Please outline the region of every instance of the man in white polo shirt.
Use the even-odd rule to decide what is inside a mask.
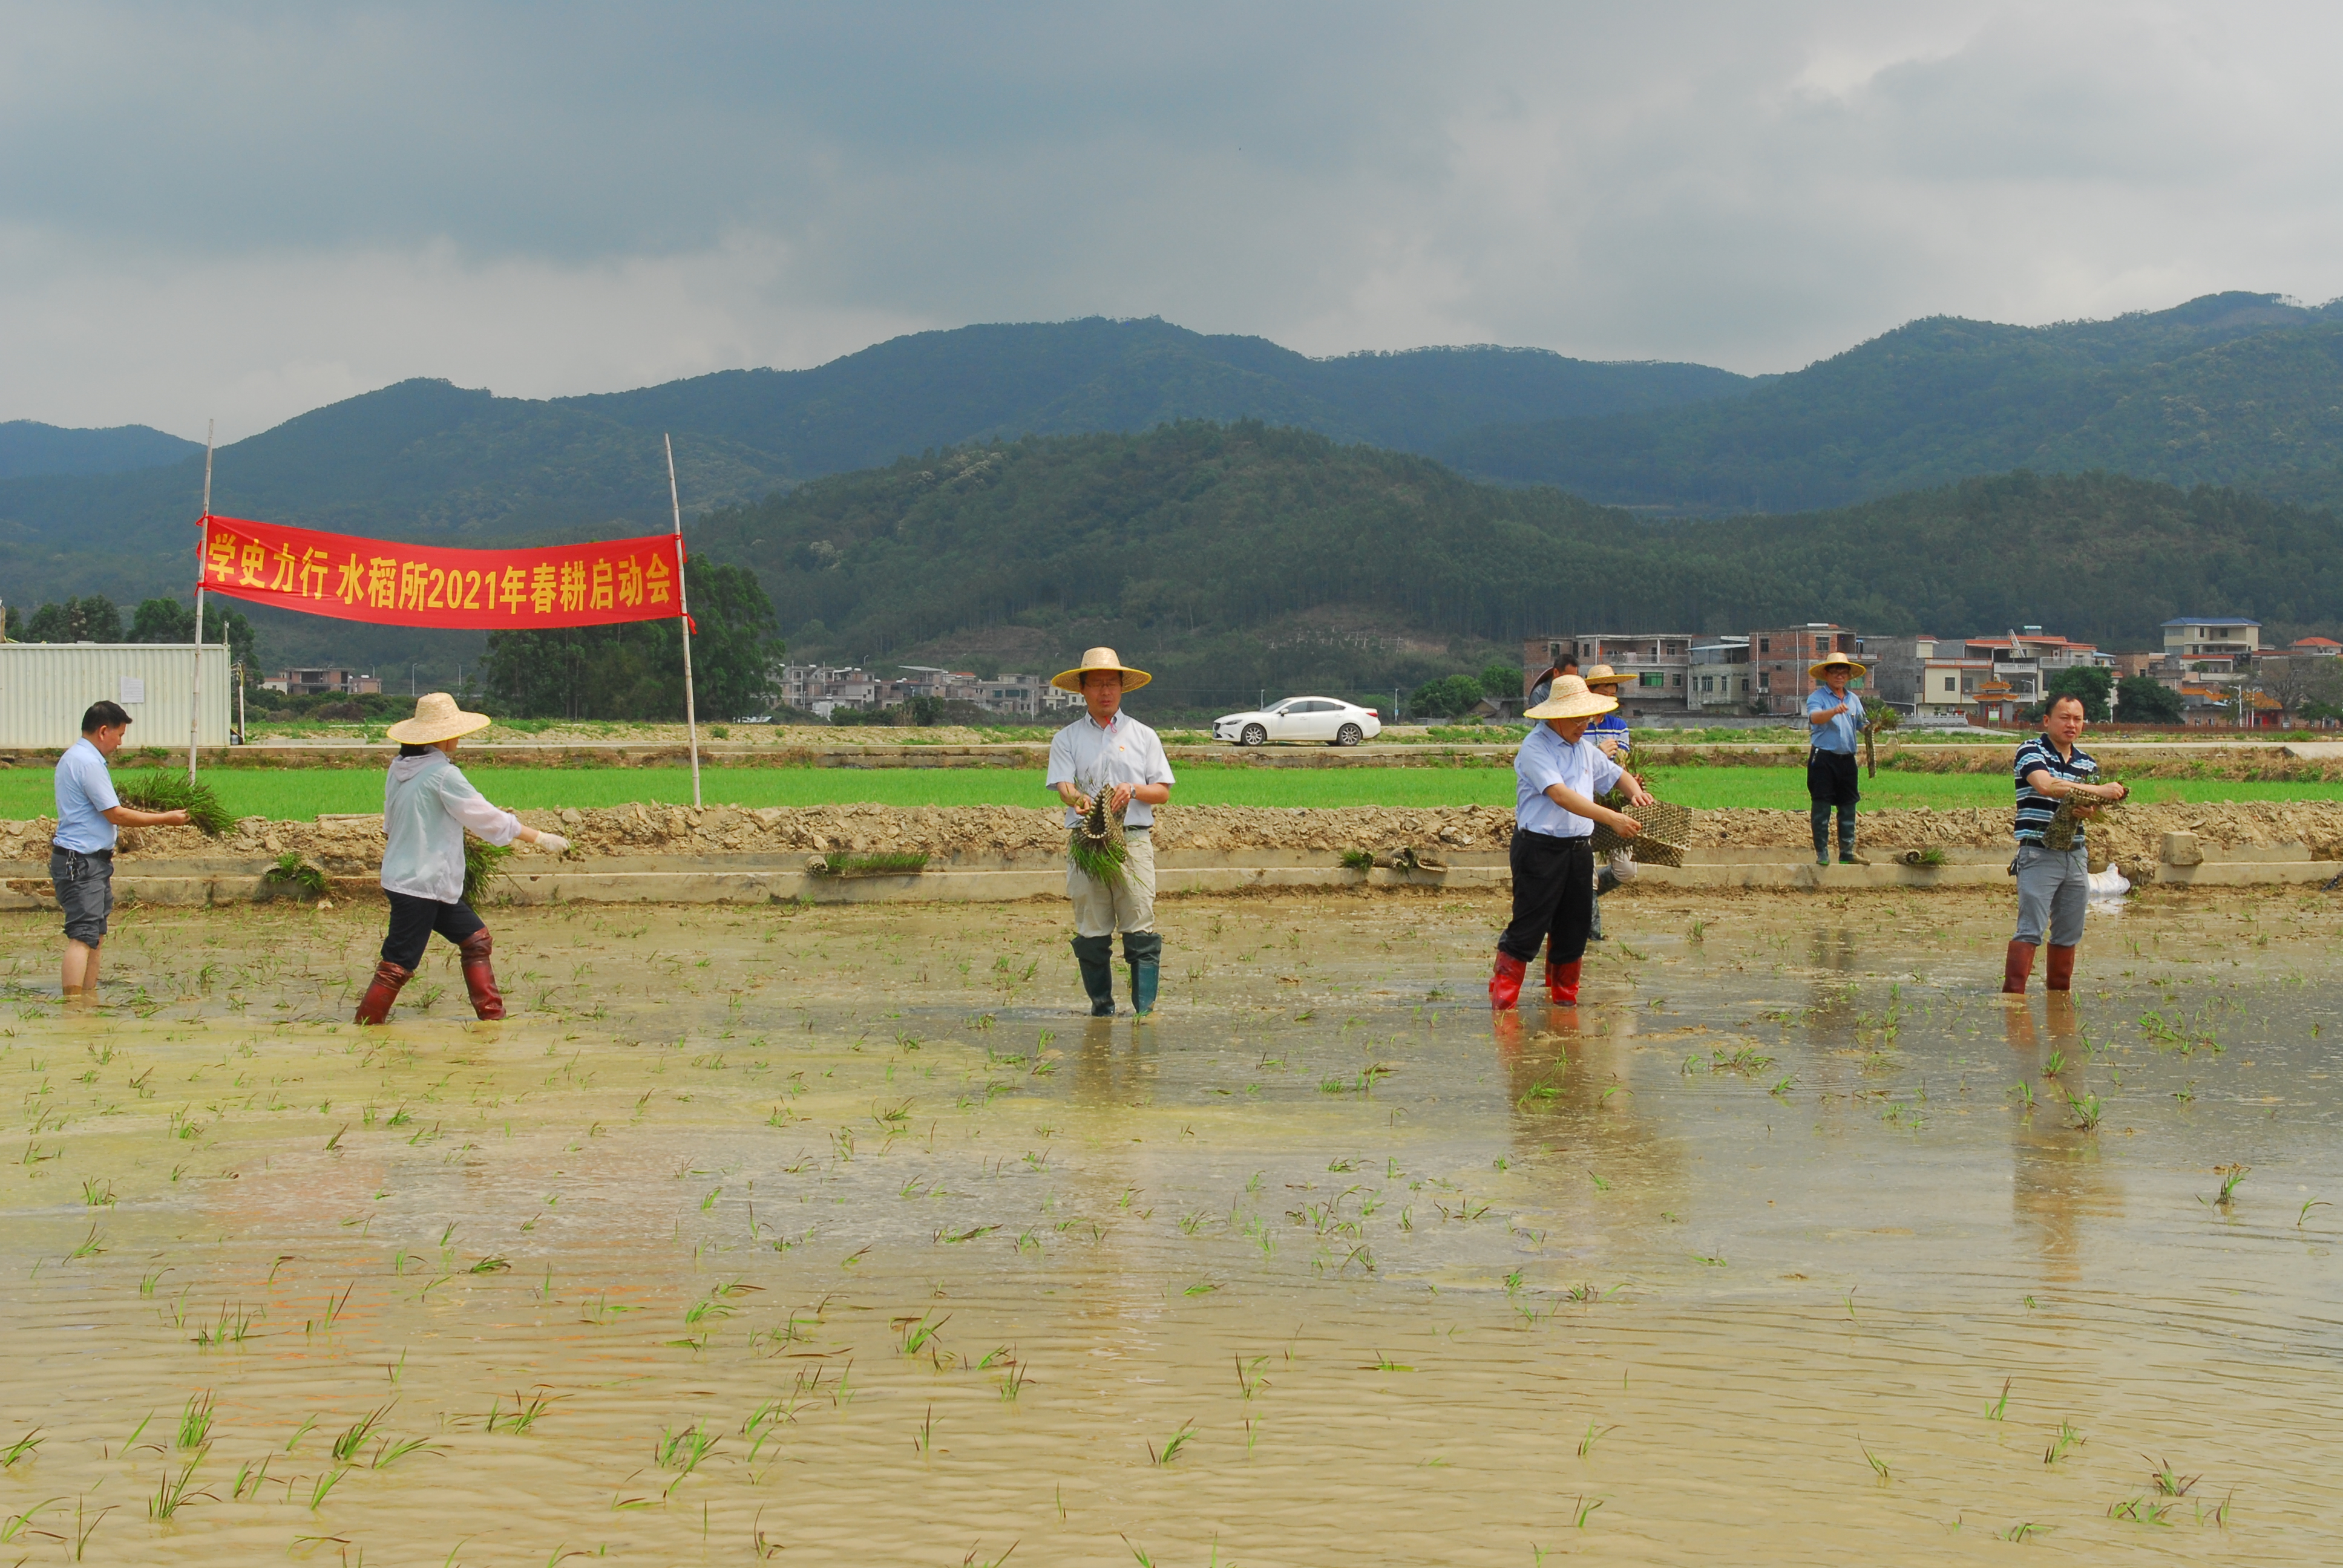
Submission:
[[[1086,713],[1053,737],[1045,783],[1064,802],[1069,830],[1078,824],[1103,791],[1110,813],[1122,812],[1128,855],[1118,883],[1101,881],[1069,863],[1068,891],[1073,905],[1077,934],[1071,942],[1094,1017],[1114,1013],[1111,966],[1113,933],[1122,931],[1135,1013],[1144,1018],[1155,1006],[1162,939],[1154,928],[1155,870],[1151,835],[1154,808],[1167,804],[1174,777],[1155,731],[1120,710],[1123,695],[1150,682],[1148,673],[1124,666],[1111,647],[1088,649],[1080,666],[1054,676],[1052,686],[1083,696]]]
[[[190,819],[186,810],[149,812],[121,806],[111,783],[107,760],[122,743],[131,719],[119,705],[101,700],[85,711],[80,739],[62,754],[54,773],[57,821],[49,865],[54,890],[65,915],[65,945],[60,989],[65,999],[96,998],[99,974],[99,950],[110,918],[112,860],[119,827],[183,825]]]

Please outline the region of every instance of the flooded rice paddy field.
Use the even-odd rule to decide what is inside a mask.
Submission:
[[[1150,1024],[1080,1018],[1061,906],[498,910],[493,917],[513,1020],[474,1025],[443,944],[386,1030],[344,1022],[380,933],[374,910],[127,910],[107,947],[108,1005],[71,1018],[56,1005],[49,918],[4,918],[0,1274],[15,1352],[0,1398],[0,1543],[27,1561],[544,1564],[562,1562],[1234,1564],[1990,1561],[2326,1561],[2343,1500],[2342,1154],[2328,1045],[2342,1024],[2331,897],[2289,891],[2172,899],[2094,917],[2074,1000],[1996,998],[2006,900],[1971,895],[1619,897],[1576,1012],[1535,1004],[1493,1023],[1481,991],[1501,901],[1484,895],[1169,901],[1164,1010]]]

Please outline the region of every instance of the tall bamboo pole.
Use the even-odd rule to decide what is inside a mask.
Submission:
[[[199,526],[193,649],[194,674],[192,679],[188,778],[192,784],[196,779],[200,718],[201,661],[203,644],[205,579],[204,548],[207,536],[210,513],[216,421],[208,420],[202,513]]]
[[[679,498],[673,456],[671,435],[663,436],[669,479],[676,556],[679,606],[681,615],[683,662],[695,809],[702,804],[691,653],[691,626],[684,573],[685,557],[680,522]]]

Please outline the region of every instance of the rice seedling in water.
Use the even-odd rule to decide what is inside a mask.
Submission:
[[[661,1436],[655,1445],[655,1460],[661,1467],[679,1471],[679,1480],[692,1473],[720,1439],[716,1432],[695,1422],[676,1432],[662,1429]]]
[[[39,1435],[41,1429],[35,1427],[29,1429],[4,1449],[0,1449],[0,1470],[13,1470],[17,1464],[32,1458],[39,1447],[45,1440]]]
[[[2157,1491],[2164,1496],[2177,1498],[2184,1496],[2201,1479],[2201,1475],[2179,1476],[2167,1460],[2158,1459],[2152,1462],[2150,1479]]]
[[[377,1428],[391,1408],[387,1403],[367,1413],[335,1438],[330,1450],[332,1457],[337,1463],[347,1464],[352,1462],[358,1451]]]
[[[2035,1534],[2044,1533],[2051,1528],[2029,1522],[2015,1523],[2000,1535],[2002,1539],[2015,1543],[2023,1543]]]
[[[517,1434],[527,1434],[547,1412],[550,1404],[562,1396],[553,1395],[544,1392],[544,1385],[538,1385],[538,1391],[525,1398],[518,1390],[515,1394],[515,1410],[508,1414],[501,1413],[500,1401],[493,1402],[487,1424],[487,1430],[491,1432],[498,1431],[501,1421],[503,1430]]]
[[[1583,1459],[1589,1456],[1601,1437],[1616,1429],[1616,1425],[1599,1427],[1591,1422],[1577,1446],[1577,1455]]]
[[[2109,1505],[2107,1513],[2108,1518],[2168,1528],[2170,1522],[2166,1516],[2175,1504],[2171,1502],[2155,1503],[2145,1497],[2137,1497]]]
[[[2302,1228],[2309,1211],[2316,1207],[2333,1206],[2325,1201],[2311,1200],[2306,1201],[2299,1210],[2297,1224],[2298,1230]]]
[[[1574,1500],[1574,1528],[1584,1530],[1592,1513],[1604,1504],[1603,1499],[1589,1499],[1580,1496]]]
[[[5,1522],[0,1522],[0,1544],[15,1544],[28,1534],[62,1542],[65,1538],[49,1532],[31,1529],[31,1522],[37,1513],[50,1507],[60,1505],[65,1501],[62,1497],[50,1499],[35,1504],[20,1513],[8,1516]]]
[[[322,1473],[313,1483],[307,1506],[314,1513],[319,1508],[326,1498],[347,1473],[347,1466],[331,1469]]]
[[[932,1452],[933,1441],[932,1403],[927,1406],[920,1427],[913,1438],[915,1452],[928,1453]]]
[[[176,1446],[183,1451],[200,1450],[207,1444],[214,1417],[212,1397],[207,1391],[191,1397],[186,1403],[178,1427]]]
[[[2070,1422],[2063,1421],[2046,1449],[2043,1459],[2046,1467],[2054,1465],[2085,1440]]]
[[[2103,1118],[2104,1109],[2099,1098],[2095,1094],[2086,1092],[2078,1096],[2069,1091],[2065,1097],[2066,1105],[2074,1119],[2071,1124],[2074,1130],[2087,1132],[2095,1131]]]
[[[1856,1440],[1859,1449],[1879,1481],[1884,1483],[1893,1480],[1889,1465],[1864,1445],[1858,1434]]]
[[[2217,1205],[2226,1207],[2231,1204],[2235,1191],[2252,1168],[2241,1163],[2214,1167],[2215,1173],[2223,1177],[2217,1196],[2214,1201]]]
[[[2012,1380],[2006,1378],[1998,1399],[1987,1409],[1986,1419],[1997,1422],[2005,1419]]]
[[[149,1517],[160,1521],[169,1521],[182,1508],[190,1504],[197,1498],[217,1501],[208,1491],[192,1491],[192,1477],[204,1456],[199,1453],[185,1463],[175,1482],[166,1464],[155,1496],[148,1501]]]
[[[1168,1466],[1194,1437],[1198,1430],[1192,1421],[1183,1421],[1181,1426],[1168,1437],[1161,1452],[1157,1451],[1151,1442],[1147,1444],[1151,1462],[1158,1467]]]
[[[242,1501],[249,1497],[256,1498],[258,1491],[266,1479],[266,1471],[275,1455],[264,1455],[256,1468],[248,1461],[240,1465],[232,1485],[231,1501]]]

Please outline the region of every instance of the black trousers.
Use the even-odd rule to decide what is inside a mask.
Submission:
[[[1497,943],[1501,950],[1527,963],[1534,960],[1551,936],[1550,961],[1565,964],[1582,959],[1589,939],[1594,911],[1592,846],[1588,837],[1564,839],[1517,829],[1513,837],[1510,856],[1513,888],[1512,920]]]
[[[389,930],[380,951],[384,960],[413,971],[420,963],[434,930],[455,944],[485,927],[485,922],[463,901],[447,903],[385,890],[391,910]]]

